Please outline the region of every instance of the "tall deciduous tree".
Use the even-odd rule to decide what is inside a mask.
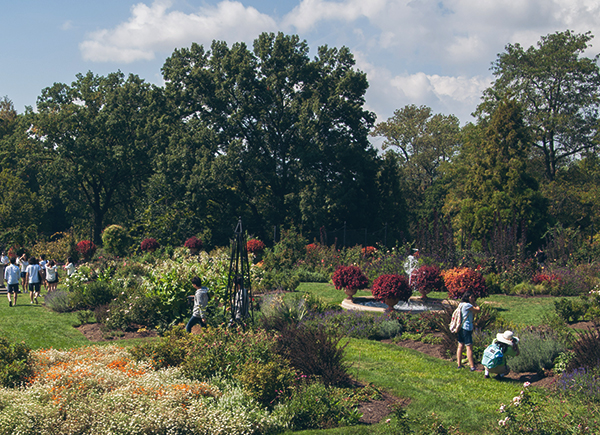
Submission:
[[[11,100],[6,96],[0,99],[0,139],[7,135],[11,133],[13,127],[16,123],[17,113]]]
[[[399,153],[406,175],[410,178],[412,186],[423,190],[430,186],[437,177],[439,167],[442,163],[450,160],[458,148],[460,127],[458,118],[452,115],[433,114],[431,108],[424,106],[409,105],[395,111],[393,116],[386,121],[380,123],[373,129],[371,136],[384,136],[383,149],[390,147]]]
[[[211,175],[221,179],[228,192],[212,198],[212,202],[239,201],[234,210],[250,217],[254,228],[266,229],[271,225],[305,222],[310,225],[324,225],[345,220],[357,224],[366,222],[375,187],[375,153],[367,140],[375,116],[363,108],[367,83],[365,74],[354,70],[354,59],[348,49],[319,48],[315,60],[309,60],[307,45],[296,36],[263,33],[259,36],[252,52],[241,42],[228,47],[224,42],[213,42],[210,52],[195,43],[188,49],[176,50],[163,67],[167,96],[177,104],[180,121],[209,131],[201,137],[210,139],[195,146],[211,148],[215,143],[213,167],[220,169]]]
[[[577,34],[570,31],[565,31],[547,35],[541,38],[536,47],[529,47],[526,51],[520,44],[508,44],[504,53],[499,54],[491,68],[497,80],[484,92],[484,101],[478,109],[479,115],[492,114],[499,101],[506,96],[516,99],[523,107],[523,114],[526,125],[531,129],[533,144],[543,158],[546,176],[550,180],[554,179],[558,168],[588,150],[596,149],[598,145],[598,111],[600,104],[600,70],[597,63],[598,55],[592,58],[582,56],[592,38],[591,33]]]
[[[446,211],[455,214],[458,228],[469,238],[485,241],[496,224],[501,223],[507,225],[523,223],[527,227],[530,237],[537,243],[545,229],[545,222],[547,205],[539,190],[537,181],[530,175],[527,168],[528,154],[530,143],[529,131],[524,124],[519,106],[516,102],[503,100],[497,107],[489,122],[467,129],[465,142],[461,156],[455,167],[455,184],[446,201]]]
[[[123,214],[131,213],[136,199],[141,196],[142,184],[151,173],[152,146],[150,125],[152,121],[153,89],[136,75],[130,75],[126,80],[121,72],[112,73],[104,77],[89,72],[85,75],[77,74],[77,80],[70,85],[58,83],[43,90],[37,104],[39,111],[34,131],[43,144],[50,162],[48,168],[53,177],[53,182],[58,184],[63,199],[73,211],[84,204],[88,212],[81,210],[84,216],[90,213],[93,221],[93,237],[95,243],[101,243],[101,232],[107,216],[113,212],[113,218],[118,219],[117,210]]]

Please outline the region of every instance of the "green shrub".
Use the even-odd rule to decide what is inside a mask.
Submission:
[[[320,383],[311,383],[303,386],[295,391],[284,412],[290,416],[290,429],[294,431],[309,429],[323,429],[330,428],[342,425],[350,425],[357,424],[360,418],[360,414],[356,406],[352,406],[347,402],[339,399],[336,393],[335,389],[329,388]]]
[[[110,283],[103,281],[93,281],[81,286],[76,286],[70,294],[71,302],[72,307],[77,310],[92,310],[102,305],[108,304],[114,297],[114,291]]]
[[[167,331],[171,326],[172,319],[167,314],[156,308],[161,306],[161,301],[157,295],[150,294],[146,294],[142,287],[126,288],[117,294],[117,297],[107,305],[102,305],[95,308],[94,313],[97,321],[102,324],[106,330],[125,330],[134,325],[144,326],[150,328],[154,328],[160,331]]]
[[[239,372],[233,377],[240,382],[245,393],[263,405],[268,406],[272,406],[278,397],[287,397],[291,387],[295,380],[295,372],[291,369],[286,361],[280,358],[276,358],[266,363],[251,361],[247,362],[241,366]]]
[[[493,273],[489,273],[484,275],[486,286],[488,290],[488,294],[499,294],[503,292],[501,284],[501,278],[499,274]]]
[[[161,339],[151,342],[143,343],[130,348],[129,352],[136,361],[146,361],[150,362],[155,370],[170,367],[176,367],[182,364],[185,358],[188,345],[188,341],[192,338],[183,327],[177,326],[168,331]]]
[[[61,290],[57,290],[52,292],[48,293],[44,296],[44,301],[45,305],[53,311],[59,313],[64,313],[74,311],[70,303],[70,294],[66,291]]]
[[[302,260],[305,254],[306,239],[297,231],[294,226],[288,230],[282,230],[280,240],[273,248],[267,248],[264,252],[263,262],[265,268],[269,271],[284,271],[293,269],[301,259]]]
[[[554,333],[549,331],[525,330],[518,333],[520,341],[519,346],[520,354],[508,360],[508,364],[511,370],[519,373],[526,372],[535,372],[539,373],[552,368],[555,360],[565,349],[564,345]]]
[[[540,284],[533,284],[524,282],[518,284],[514,286],[510,292],[510,294],[515,295],[532,296],[539,295],[548,294],[551,292],[547,286]]]
[[[199,380],[205,380],[217,375],[226,378],[234,378],[249,361],[265,364],[277,357],[274,350],[276,343],[274,336],[264,331],[244,331],[240,329],[204,328],[201,334],[193,335],[186,343],[186,356],[182,364],[183,373],[190,379]]]
[[[309,271],[303,268],[296,270],[296,274],[300,282],[313,282],[324,283],[329,282],[330,278],[330,274],[325,272],[313,271]]]
[[[331,332],[331,333],[340,334],[347,337],[357,338],[374,339],[389,338],[381,335],[382,331],[380,327],[383,323],[391,319],[387,314],[352,310],[346,311],[332,310],[322,313],[308,313],[305,317],[304,324],[310,327],[322,327]],[[398,328],[401,333],[403,326],[394,319],[391,321],[398,323]]]
[[[18,386],[26,382],[29,377],[33,374],[30,357],[31,349],[24,343],[12,343],[4,337],[0,337],[0,385],[9,388]]]
[[[583,318],[587,312],[588,306],[587,302],[581,299],[577,298],[573,298],[569,299],[565,298],[560,298],[562,299],[554,301],[555,310],[558,316],[568,323],[577,322]]]
[[[122,256],[126,254],[130,243],[129,237],[126,229],[119,225],[111,225],[102,231],[102,239],[103,247],[108,253],[113,255]]]
[[[393,338],[402,333],[402,327],[400,323],[396,320],[385,320],[379,324],[379,338],[386,339]]]
[[[70,257],[77,259],[79,254],[77,250],[76,240],[72,233],[62,232],[57,232],[52,235],[48,241],[39,241],[32,247],[31,252],[34,256],[38,257],[43,254],[45,254],[47,259],[53,259],[56,261],[63,261]]]
[[[570,350],[565,350],[567,351],[562,352],[555,358],[554,363],[553,371],[557,374],[561,374],[567,370],[571,362],[575,356],[575,352]]]
[[[282,291],[295,291],[300,284],[300,280],[297,274],[296,274],[291,270],[278,271],[272,270],[268,270],[264,272],[263,278],[256,287],[258,290],[269,291],[275,290]]]
[[[77,312],[77,317],[80,325],[84,325],[86,324],[93,323],[94,318],[94,314],[92,311],[88,310],[81,310]]]

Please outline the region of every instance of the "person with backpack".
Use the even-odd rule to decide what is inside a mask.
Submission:
[[[484,365],[485,371],[484,377],[489,378],[491,373],[496,374],[498,378],[502,378],[511,371],[510,370],[506,362],[507,357],[517,356],[521,353],[518,346],[519,340],[512,331],[507,330],[503,333],[498,333],[496,337],[493,341],[484,351],[482,361],[482,365]]]
[[[470,291],[466,291],[462,296],[460,305],[461,323],[461,327],[458,328],[458,343],[456,357],[457,359],[458,369],[462,369],[462,356],[464,348],[466,347],[467,358],[471,371],[475,371],[476,369],[473,357],[473,351],[472,347],[473,341],[472,336],[474,325],[474,314],[480,312],[480,308],[476,303],[477,297]]]

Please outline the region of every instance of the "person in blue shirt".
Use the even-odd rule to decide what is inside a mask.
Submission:
[[[476,303],[476,296],[470,291],[466,291],[461,298],[461,303],[462,325],[458,332],[458,344],[456,356],[457,360],[458,368],[462,368],[462,354],[465,347],[466,347],[467,358],[471,371],[475,371],[476,369],[473,357],[473,352],[472,348],[473,340],[472,336],[474,323],[474,314],[480,312],[480,308]]]
[[[19,291],[20,272],[20,268],[16,264],[16,257],[11,257],[9,261],[9,265],[5,268],[4,273],[4,278],[7,284],[7,295],[9,302],[9,307],[16,306],[17,298]]]

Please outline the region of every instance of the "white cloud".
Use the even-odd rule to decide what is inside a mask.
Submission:
[[[132,7],[131,18],[113,29],[104,29],[89,34],[87,39],[80,44],[80,49],[85,60],[99,61],[128,62],[153,59],[157,51],[170,51],[179,46],[190,45],[192,41],[208,45],[215,39],[224,39],[238,41],[252,41],[259,33],[276,29],[275,21],[267,15],[259,13],[255,8],[247,7],[236,1],[223,1],[212,7],[201,8],[198,13],[188,14],[176,11],[169,11],[171,1],[157,0],[150,7],[141,2]]]
[[[293,26],[296,30],[301,32],[309,30],[322,21],[341,21],[352,22],[362,17],[373,18],[377,16],[387,2],[387,0],[348,0],[340,2],[317,0],[304,0],[285,17],[283,23],[284,27]]]
[[[364,53],[356,52],[357,67],[366,73],[370,84],[367,94],[367,109],[376,112],[378,122],[385,120],[396,110],[410,104],[430,106],[434,113],[455,114],[464,124],[472,119],[470,115],[479,103],[483,91],[490,85],[492,80],[492,76],[445,76],[420,72],[409,74],[394,74],[388,69],[369,62]]]
[[[281,18],[264,14],[247,5],[250,0],[204,0],[208,5],[190,13],[180,12],[167,0],[156,0],[152,3],[139,3],[132,7],[129,19],[110,29],[102,29],[88,35],[79,47],[85,60],[98,61],[129,62],[155,59],[158,53],[169,54],[175,47],[188,46],[193,42],[209,45],[213,39],[226,40],[229,44],[239,41],[250,43],[262,32],[282,30],[288,33],[297,33],[315,49],[317,45],[348,46],[356,56],[359,68],[367,72],[370,87],[367,96],[368,108],[384,119],[406,104],[428,105],[437,113],[455,114],[464,122],[471,119],[470,114],[477,106],[482,92],[491,82],[489,67],[507,43],[519,43],[526,47],[536,44],[542,35],[567,29],[580,33],[590,30],[600,38],[600,0],[321,0],[285,0],[281,5],[291,11]],[[593,56],[599,50],[590,50],[586,55]]]

